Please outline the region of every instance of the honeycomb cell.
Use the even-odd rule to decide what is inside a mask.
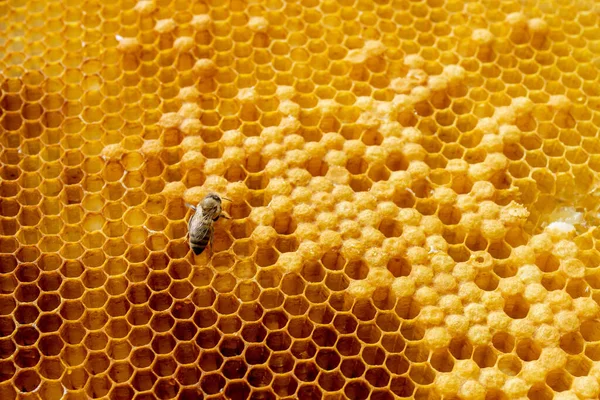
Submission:
[[[474,4],[457,1],[392,5],[379,2],[226,3],[217,7],[143,0],[133,4],[74,5],[14,4],[0,21],[5,37],[0,62],[0,271],[1,397],[145,399],[252,398],[375,398],[549,398],[570,395],[595,398],[594,369],[598,359],[596,228],[597,115],[595,13],[589,4],[572,5],[560,0]],[[216,221],[212,243],[198,256],[188,246],[188,203],[195,205],[209,192],[218,193],[231,220]],[[465,377],[458,386],[447,374]]]

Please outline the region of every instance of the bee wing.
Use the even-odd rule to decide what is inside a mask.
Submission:
[[[201,208],[197,208],[197,210],[188,223],[188,228],[191,241],[192,240],[195,242],[199,242],[210,232],[212,225],[213,221],[213,217],[217,209],[210,209],[205,212]]]

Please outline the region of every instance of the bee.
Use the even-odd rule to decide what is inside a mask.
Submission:
[[[218,195],[214,193],[209,193],[195,206],[185,203],[188,207],[196,212],[188,222],[189,238],[189,245],[195,255],[200,255],[205,249],[209,242],[212,249],[214,229],[212,224],[220,218],[230,219],[230,217],[224,214],[222,210],[222,198]]]

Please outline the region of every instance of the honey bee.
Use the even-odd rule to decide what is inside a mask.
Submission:
[[[205,249],[209,241],[212,249],[214,229],[212,224],[220,218],[230,219],[230,217],[224,214],[222,210],[222,198],[218,195],[214,193],[209,193],[195,206],[185,203],[188,207],[196,212],[188,222],[189,236],[189,245],[195,255],[200,255]]]

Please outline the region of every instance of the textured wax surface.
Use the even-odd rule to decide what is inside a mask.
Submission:
[[[273,399],[591,399],[600,396],[600,254],[597,249],[600,154],[600,7],[595,1],[317,0],[286,1],[104,0],[0,0],[0,399]],[[232,219],[215,223],[214,247],[195,257],[187,245],[188,202],[195,204],[210,190],[230,199],[223,206]]]

